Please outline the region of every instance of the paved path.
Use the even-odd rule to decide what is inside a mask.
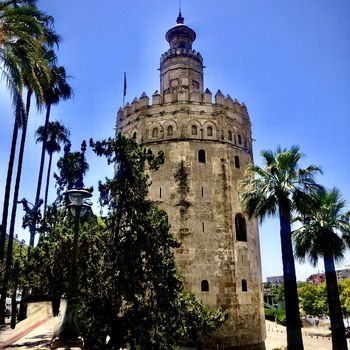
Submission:
[[[28,319],[19,323],[14,331],[8,328],[0,330],[0,349],[17,349],[21,350],[38,349],[49,349],[49,344],[53,335],[53,331],[61,321],[61,318],[55,318],[50,316],[51,310],[51,305],[44,305],[34,311]],[[303,328],[302,332],[304,345],[304,350],[331,350],[331,338],[326,336],[330,332],[317,328]],[[266,330],[267,336],[266,343],[266,350],[282,349],[286,349],[286,336],[285,327],[275,324],[274,322],[266,321]],[[348,339],[348,345],[350,350],[350,339]],[[63,315],[64,310],[61,311]]]
[[[1,328],[0,333],[0,349],[19,349],[23,350],[30,349],[49,349],[49,344],[53,335],[53,330],[57,328],[57,324],[62,322],[62,317],[52,317],[51,302],[45,302],[43,303],[32,303],[28,309],[28,318],[25,320],[17,324],[14,330],[11,329],[9,323]],[[63,304],[61,309],[64,313],[65,303],[61,303]]]
[[[317,328],[303,328],[302,331],[304,350],[331,350],[332,348],[330,333],[327,329]],[[266,330],[267,338],[265,343],[266,345],[266,350],[282,349],[286,349],[287,344],[286,339],[286,332],[285,327],[275,324],[274,322],[266,321]],[[348,339],[348,346],[350,350],[350,339]]]

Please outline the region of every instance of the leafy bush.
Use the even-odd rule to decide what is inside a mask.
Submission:
[[[276,320],[279,324],[284,325],[286,325],[286,321],[285,310],[283,309],[273,309],[265,308],[265,319],[272,321],[274,321]]]

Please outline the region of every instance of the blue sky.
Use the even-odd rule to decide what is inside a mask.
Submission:
[[[193,47],[203,55],[205,67],[205,84],[214,94],[218,89],[246,103],[252,121],[255,161],[259,164],[259,152],[263,149],[274,149],[279,145],[287,148],[296,143],[306,155],[303,165],[313,163],[321,166],[325,174],[318,180],[327,187],[337,187],[350,202],[349,170],[350,150],[350,2],[346,0],[250,0],[182,0],[182,11],[186,23],[198,33]],[[113,135],[116,113],[122,103],[123,87],[123,71],[127,72],[127,100],[131,101],[145,91],[150,97],[159,86],[159,57],[169,47],[163,35],[175,24],[179,3],[175,0],[126,1],[101,0],[97,2],[40,0],[40,7],[55,17],[56,29],[64,38],[58,53],[59,63],[66,67],[75,93],[74,98],[53,108],[51,120],[60,120],[71,130],[73,148],[78,149],[83,139],[101,139]],[[44,115],[33,110],[30,119],[20,196],[34,201],[41,146],[34,143],[34,131],[43,123]],[[269,219],[260,229],[263,277],[282,274],[278,222]],[[1,213],[13,118],[6,87],[1,82],[0,99],[0,207]],[[90,170],[85,180],[87,186],[97,186],[97,181],[112,174],[112,168],[88,151],[87,156],[90,163]],[[307,264],[297,266],[297,278],[304,279],[315,270]],[[28,242],[28,234],[21,229],[21,209],[17,217],[17,233]],[[50,197],[54,200],[55,190],[52,181]],[[350,264],[349,253],[343,264]],[[316,270],[324,270],[322,265]],[[95,213],[99,210],[95,204]]]

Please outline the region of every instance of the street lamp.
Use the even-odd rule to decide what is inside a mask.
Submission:
[[[81,162],[81,169],[78,180],[75,185],[75,187],[67,191],[66,193],[70,202],[69,207],[71,212],[74,216],[74,232],[72,252],[72,258],[70,272],[68,291],[68,297],[66,309],[63,321],[58,331],[57,336],[51,343],[51,349],[56,349],[62,347],[68,348],[75,347],[84,348],[84,343],[82,337],[80,337],[80,331],[77,320],[78,296],[78,283],[77,272],[78,250],[78,242],[80,218],[86,213],[91,204],[86,201],[93,195],[90,192],[83,188],[83,171],[84,153],[86,148],[82,147]]]

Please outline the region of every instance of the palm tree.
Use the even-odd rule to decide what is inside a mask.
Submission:
[[[325,270],[328,301],[332,335],[332,348],[339,350],[347,349],[347,345],[344,326],[334,262],[343,259],[345,250],[350,246],[350,225],[348,219],[350,212],[344,213],[345,203],[338,190],[335,188],[329,191],[321,191],[315,194],[311,205],[306,208],[303,215],[297,219],[303,225],[292,233],[295,247],[295,255],[300,261],[304,262],[306,256],[313,266],[316,266],[319,257],[323,257]]]
[[[65,100],[71,97],[73,93],[71,87],[68,83],[65,68],[61,66],[52,65],[50,72],[51,78],[50,84],[45,88],[44,93],[44,98],[46,106],[46,113],[45,122],[44,126],[39,128],[37,132],[38,136],[40,136],[40,140],[36,140],[42,142],[42,147],[40,163],[38,180],[36,194],[35,203],[38,203],[40,199],[41,186],[45,159],[45,151],[48,149],[46,144],[48,137],[48,128],[51,109],[51,106],[58,103],[61,99]],[[47,200],[45,202],[45,207],[46,209]],[[35,234],[35,227],[34,229],[34,236]],[[40,128],[40,134],[38,133]]]
[[[0,1],[0,71],[9,89],[15,114],[14,123],[5,190],[0,240],[0,262],[3,262],[4,256],[8,213],[13,169],[18,132],[18,128],[22,126],[26,116],[25,106],[22,97],[24,82],[24,71],[31,72],[34,66],[41,64],[41,59],[36,63],[40,42],[36,39],[44,34],[44,29],[42,24],[37,20],[42,14],[36,7],[24,5],[19,7],[20,2],[10,1]],[[41,67],[44,73],[45,69]]]
[[[54,177],[56,181],[57,192],[57,196],[56,203],[61,205],[65,200],[65,195],[66,191],[73,188],[79,180],[81,176],[85,175],[89,168],[89,166],[84,156],[86,148],[86,144],[85,139],[81,145],[81,152],[70,152],[71,146],[69,142],[65,144],[64,149],[64,155],[57,161],[58,174],[54,173]]]
[[[297,146],[292,146],[290,150],[278,148],[276,152],[269,150],[260,152],[264,162],[264,167],[253,165],[249,166],[246,172],[247,178],[240,182],[240,187],[243,207],[245,212],[249,218],[255,217],[259,217],[261,221],[267,216],[273,216],[278,215],[280,222],[280,234],[284,281],[285,288],[284,292],[286,308],[287,336],[288,350],[303,349],[299,308],[293,251],[292,247],[291,232],[291,215],[292,211],[297,210],[309,197],[311,193],[320,188],[316,183],[314,179],[314,175],[321,170],[317,166],[311,165],[304,169],[299,168],[298,163],[302,156]]]
[[[19,126],[24,126],[26,119],[26,111],[22,97],[25,75],[28,77],[34,72],[34,67],[39,67],[45,76],[45,65],[42,66],[42,61],[38,55],[40,51],[41,44],[39,40],[44,34],[44,28],[42,23],[38,19],[42,18],[42,13],[34,6],[23,1],[9,1],[0,1],[0,68],[2,75],[5,80],[11,94],[13,107],[15,112],[15,117],[6,182],[4,200],[0,240],[0,261],[3,262],[4,258],[9,203],[13,169],[18,132]],[[12,262],[13,231],[10,230],[8,242],[5,273],[2,281],[0,307],[0,323],[4,323],[5,300]],[[33,74],[32,80],[34,81],[37,77]]]
[[[49,63],[56,59],[56,55],[50,49],[54,44],[58,45],[61,39],[55,32],[53,29],[53,18],[38,10],[37,13],[36,20],[40,22],[43,28],[43,31],[41,35],[34,35],[37,41],[38,45],[32,49],[33,61],[26,65],[22,66],[23,83],[27,89],[27,93],[25,109],[22,122],[22,132],[18,157],[17,171],[15,184],[9,232],[8,252],[11,252],[12,244],[12,237],[14,232],[17,208],[23,161],[27,130],[32,93],[36,98],[37,106],[39,110],[44,103],[44,87],[50,83],[49,67]],[[35,8],[36,0],[30,0],[31,5]],[[18,6],[17,1],[14,6]],[[23,0],[25,4],[28,1]]]
[[[44,208],[44,212],[46,211],[48,195],[49,186],[51,170],[52,161],[52,157],[54,152],[60,152],[61,148],[60,143],[69,143],[69,137],[70,133],[68,129],[66,129],[63,125],[56,121],[54,122],[48,122],[47,127],[41,126],[37,129],[36,134],[37,138],[36,142],[43,142],[46,146],[46,150],[49,155],[49,161],[47,175],[45,195]]]
[[[44,56],[43,46],[58,43],[60,39],[51,27],[54,19],[37,9],[35,0],[24,0],[20,1],[10,0],[0,2],[0,15],[2,19],[0,35],[1,39],[1,53],[0,57],[4,67],[2,70],[13,97],[16,103],[15,108],[16,113],[7,178],[6,182],[0,240],[0,260],[3,261],[5,246],[10,191],[18,132],[18,128],[22,126],[22,133],[18,158],[17,174],[15,182],[8,243],[5,273],[2,283],[1,293],[0,314],[3,312],[12,261],[12,249],[18,198],[22,168],[27,127],[31,96],[34,91],[39,106],[43,100],[43,84],[47,84],[49,80],[47,61]],[[23,85],[27,86],[27,99],[25,108],[22,98]],[[8,39],[9,45],[7,45],[3,38]],[[17,30],[17,23],[21,24]],[[7,17],[11,20],[6,22]]]

